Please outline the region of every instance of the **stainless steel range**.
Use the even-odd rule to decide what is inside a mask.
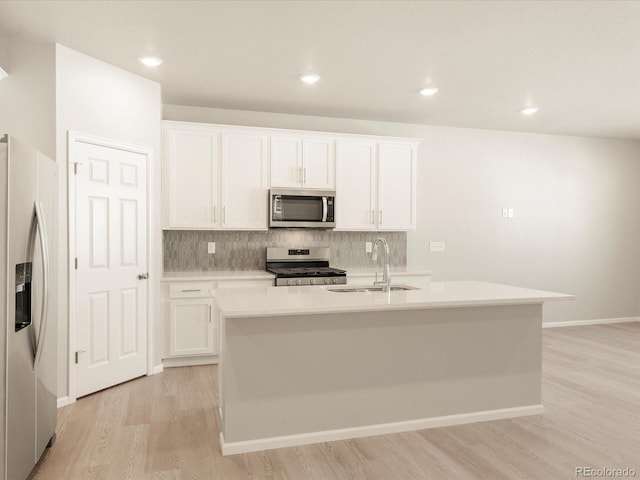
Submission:
[[[298,248],[266,247],[266,271],[275,274],[275,286],[314,285],[346,284],[346,271],[329,267],[330,251],[329,247]]]

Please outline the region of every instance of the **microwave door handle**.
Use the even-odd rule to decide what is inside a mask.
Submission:
[[[322,218],[322,222],[326,222],[327,221],[328,211],[328,205],[327,198],[326,196],[322,196],[323,213]]]
[[[40,320],[36,351],[34,362],[34,371],[38,367],[41,359],[44,346],[47,327],[47,311],[49,296],[48,286],[49,280],[49,258],[44,219],[41,203],[36,201],[35,206],[35,215],[40,242],[43,272],[42,283],[42,305],[40,315]]]

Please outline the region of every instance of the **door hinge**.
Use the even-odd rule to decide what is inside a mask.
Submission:
[[[75,352],[75,364],[78,364],[79,362],[79,355],[80,353],[84,353],[87,351],[83,350],[80,350]]]
[[[76,256],[74,263],[76,271],[78,268],[78,259]]]
[[[82,162],[74,162],[74,175],[77,175],[78,167],[78,165],[82,165]]]

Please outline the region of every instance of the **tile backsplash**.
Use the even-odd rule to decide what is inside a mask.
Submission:
[[[263,270],[265,266],[265,250],[266,246],[304,247],[329,246],[331,251],[330,266],[360,268],[374,266],[370,254],[365,252],[365,242],[373,242],[382,235],[390,245],[390,265],[396,267],[407,266],[407,232],[341,232],[321,230],[274,229],[267,231],[182,231],[168,230],[163,232],[164,272],[234,270]],[[216,254],[207,254],[207,242],[216,242]]]

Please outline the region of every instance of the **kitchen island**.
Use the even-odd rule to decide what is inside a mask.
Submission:
[[[334,287],[264,287],[218,290],[213,292],[220,318],[221,348],[219,374],[222,451],[224,455],[303,444],[542,413],[541,394],[541,335],[543,302],[574,299],[570,295],[481,282],[432,282],[415,280],[416,290],[348,293],[329,290]]]

